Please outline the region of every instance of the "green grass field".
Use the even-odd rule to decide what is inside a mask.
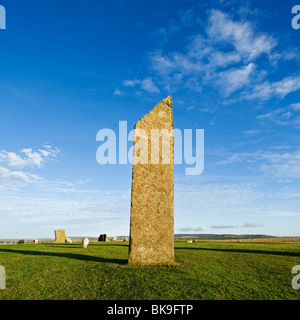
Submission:
[[[96,300],[151,300],[160,299],[215,300],[219,299],[226,300],[238,299],[257,300],[298,300],[300,296],[300,290],[292,289],[291,282],[294,276],[291,272],[292,267],[300,264],[300,243],[273,243],[197,242],[190,244],[183,241],[175,241],[175,254],[176,262],[175,266],[135,267],[127,265],[128,243],[90,243],[87,249],[83,249],[81,243],[65,244],[36,244],[14,245],[0,245],[0,264],[6,268],[6,289],[0,290],[0,300],[69,300],[73,299]]]

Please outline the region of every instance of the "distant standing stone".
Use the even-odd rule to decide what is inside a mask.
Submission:
[[[84,238],[82,241],[83,248],[87,248],[87,247],[89,243],[89,239],[88,238]]]
[[[55,236],[55,241],[53,242],[58,243],[65,243],[66,236],[65,231],[64,229],[60,230],[54,230]]]
[[[108,236],[105,234],[101,234],[98,239],[99,243],[101,241],[106,242],[110,241],[108,240]]]
[[[174,262],[174,169],[173,146],[173,121],[172,98],[169,96],[163,100],[141,119],[135,124],[135,132],[132,177],[131,206],[129,257],[128,262],[132,264],[161,264]]]

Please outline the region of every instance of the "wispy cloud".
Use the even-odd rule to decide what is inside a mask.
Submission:
[[[284,179],[300,179],[300,150],[296,150],[287,152],[273,152],[269,151],[267,152],[259,150],[258,151],[252,152],[235,153],[230,156],[226,159],[219,162],[219,164],[223,165],[227,165],[235,163],[244,163],[248,165],[257,172],[260,172],[269,177]]]
[[[283,98],[288,95],[288,94],[299,90],[300,88],[300,75],[296,75],[298,76],[290,76],[276,82],[271,82],[267,80],[263,81],[259,84],[255,85],[251,93],[246,96],[248,100],[249,99],[252,100],[253,99],[268,100],[273,97],[276,97]]]
[[[222,225],[224,224],[219,225],[215,225],[215,224],[210,227],[213,229],[224,229],[241,228],[255,228],[260,227],[263,225],[260,223],[252,223],[246,222],[242,225]]]
[[[236,228],[236,226],[232,225],[212,225],[211,228],[214,229],[227,229]]]
[[[149,93],[159,93],[160,91],[158,87],[156,86],[151,77],[147,77],[141,80],[138,79],[128,80],[123,81],[123,86],[128,87],[134,87],[138,86],[139,90],[141,90],[145,91]]]
[[[261,121],[267,121],[273,123],[277,125],[284,126],[291,125],[296,126],[300,126],[300,103],[295,103],[288,106],[280,108],[274,109],[273,111],[257,116],[256,118]]]
[[[152,78],[149,77],[144,79],[141,82],[141,89],[146,91],[150,93],[158,93],[161,91],[158,88],[154,83],[152,79]]]
[[[113,94],[116,96],[120,96],[124,93],[122,91],[117,88],[116,88]]]
[[[42,178],[32,174],[20,171],[13,171],[8,169],[4,167],[0,167],[0,182],[5,182],[7,183],[13,181],[32,182],[40,181]]]
[[[188,186],[179,184],[175,186],[175,203],[178,208],[193,208],[226,207],[242,205],[258,200],[264,196],[264,194],[255,184],[249,183],[245,183],[219,184],[213,183],[215,184],[200,185],[190,185]]]
[[[203,228],[199,227],[194,227],[189,226],[185,227],[182,227],[178,228],[178,231],[185,232],[198,232],[203,231]]]
[[[226,14],[218,10],[212,10],[209,19],[209,23],[207,27],[207,33],[211,39],[213,39],[218,42],[230,44],[232,45],[243,60],[248,61],[252,61],[264,53],[270,55],[272,51],[277,44],[277,41],[271,36],[265,33],[257,32],[256,31],[252,23],[245,21],[234,21]]]
[[[240,227],[247,228],[255,228],[263,226],[261,223],[252,223],[246,222]]]
[[[43,148],[39,149],[35,151],[31,148],[26,148],[17,153],[15,152],[11,152],[3,150],[0,153],[0,163],[4,164],[11,168],[20,168],[35,167],[39,168],[43,166],[46,162],[56,158],[60,150],[49,145],[44,145]]]
[[[44,145],[43,147],[36,150],[29,148],[22,149],[20,152],[14,152],[2,150],[0,153],[0,183],[10,184],[16,182],[27,182],[25,183],[41,182],[43,178],[31,173],[29,169],[39,168],[43,167],[47,162],[51,161],[56,158],[60,151],[59,149],[54,147],[50,145]]]
[[[276,66],[280,61],[298,59],[299,55],[297,50],[292,47],[288,50],[279,48],[279,40],[269,33],[258,31],[255,23],[244,18],[238,20],[233,18],[229,13],[225,13],[220,10],[212,9],[208,13],[206,26],[201,33],[189,37],[186,46],[181,50],[174,51],[154,50],[149,55],[150,63],[149,72],[152,76],[143,79],[145,80],[131,79],[123,81],[123,87],[137,87],[141,90],[148,93],[157,93],[163,90],[173,93],[182,89],[203,92],[203,88],[218,90],[223,97],[235,95],[240,99],[265,101],[274,97],[282,99],[289,94],[300,89],[300,75],[288,76],[276,81],[272,81],[270,75],[276,70]],[[181,13],[179,21],[180,29],[199,23],[191,9]]]
[[[244,133],[249,137],[253,137],[258,135],[262,133],[262,130],[256,129],[252,129],[250,130],[245,130]]]
[[[251,77],[256,67],[253,63],[251,63],[246,66],[241,68],[236,68],[221,72],[219,74],[218,84],[220,88],[224,93],[225,97],[230,95],[232,93],[246,86],[251,81]]]
[[[84,197],[73,197],[69,199],[65,198],[61,199],[57,196],[54,197],[55,193],[49,195],[34,197],[23,197],[18,195],[10,196],[4,196],[0,195],[1,208],[0,209],[0,218],[4,225],[8,225],[10,229],[6,232],[12,233],[12,231],[20,230],[20,234],[25,234],[30,232],[31,236],[37,235],[43,237],[48,234],[53,235],[53,230],[57,228],[66,228],[70,235],[81,235],[87,229],[90,235],[98,236],[101,231],[113,235],[123,234],[128,234],[128,228],[126,227],[129,223],[129,214],[130,210],[128,198],[120,196],[120,193],[104,194],[97,194],[93,199]]]

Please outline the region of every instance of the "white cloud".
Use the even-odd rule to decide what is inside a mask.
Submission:
[[[253,89],[252,93],[251,93],[246,97],[249,99],[253,99],[268,100],[273,97],[278,97],[283,98],[290,93],[297,91],[300,89],[300,76],[290,76],[276,82],[270,82],[267,80],[261,83],[256,85]]]
[[[223,229],[240,228],[253,228],[260,227],[263,225],[260,223],[253,223],[245,222],[244,224],[240,226],[241,225],[212,225],[211,228],[216,229]]]
[[[142,89],[148,92],[149,93],[158,93],[160,92],[158,88],[154,83],[152,79],[153,78],[148,77],[148,78],[143,79],[141,83],[141,89]]]
[[[145,91],[149,93],[159,93],[160,91],[158,87],[156,86],[151,77],[148,77],[141,80],[137,79],[127,80],[123,81],[123,86],[128,87],[132,87],[139,86],[139,89]]]
[[[300,103],[293,103],[295,104],[291,104],[290,107],[292,110],[296,111],[300,111]]]
[[[213,66],[218,67],[225,67],[229,65],[236,64],[241,61],[241,56],[236,52],[228,52],[214,51],[216,52],[212,52],[210,58],[210,62]]]
[[[264,53],[269,55],[274,48],[277,44],[276,40],[269,35],[265,33],[257,33],[252,23],[246,21],[242,22],[233,21],[228,15],[218,10],[212,10],[210,15],[209,22],[207,29],[207,33],[210,37],[216,41],[228,43],[234,46],[234,47],[241,57],[247,61],[255,59]]]
[[[60,151],[58,148],[54,148],[48,145],[44,145],[43,149],[39,149],[36,151],[34,151],[30,148],[22,149],[19,153],[4,151],[3,149],[0,153],[0,163],[1,163],[11,168],[18,168],[35,167],[39,168],[46,162],[56,157]]]
[[[252,62],[246,66],[238,69],[232,69],[222,72],[219,73],[219,78],[218,80],[220,88],[224,90],[225,96],[227,96],[236,91],[242,88],[248,84],[249,83],[254,70],[255,70],[255,66]]]
[[[265,121],[269,121],[281,126],[293,125],[294,126],[300,126],[300,103],[295,103],[288,106],[280,108],[274,109],[273,111],[263,114],[259,115],[256,117],[258,120]]]
[[[31,182],[35,182],[41,180],[41,178],[35,175],[19,171],[12,171],[4,167],[0,167],[0,181],[5,183],[8,182],[18,180],[16,181]]]
[[[9,227],[5,231],[8,238],[16,234],[11,232],[19,231],[19,235],[24,237],[24,234],[29,233],[29,236],[37,236],[44,237],[48,235],[54,236],[53,229],[64,228],[71,235],[80,236],[86,229],[90,236],[97,236],[101,233],[105,232],[110,235],[127,235],[129,231],[130,207],[130,195],[112,191],[112,195],[98,192],[93,198],[87,198],[86,194],[81,197],[77,195],[69,198],[65,197],[61,198],[59,193],[52,192],[44,196],[40,195],[38,197],[32,196],[19,196],[17,193],[13,196],[9,195],[0,195],[0,220],[3,222],[2,227],[6,226]]]
[[[263,158],[264,158],[265,162],[260,165],[260,170],[269,176],[274,176],[278,177],[282,179],[300,179],[300,151],[296,151],[294,152],[278,154],[273,153],[265,154]]]
[[[257,135],[263,132],[261,131],[263,130],[253,129],[252,130],[248,130],[244,131],[247,136],[252,137]]]
[[[236,226],[232,225],[212,225],[211,228],[216,229],[225,229],[236,228]]]
[[[112,93],[116,96],[121,96],[123,94],[122,91],[117,88],[118,89],[114,89],[116,90]]]
[[[142,80],[138,79],[127,80],[123,81],[123,87],[136,87],[149,93],[158,93],[163,90],[173,93],[179,90],[186,89],[197,92],[204,92],[203,88],[218,90],[224,98],[237,93],[240,99],[265,101],[275,97],[281,99],[300,89],[300,75],[289,76],[274,82],[269,77],[276,69],[275,65],[284,60],[294,60],[299,58],[298,50],[291,48],[286,49],[278,48],[279,41],[271,33],[260,32],[253,21],[242,19],[235,19],[227,13],[213,9],[208,12],[206,27],[201,33],[196,34],[189,38],[185,47],[176,51],[166,52],[161,49],[150,53],[150,68],[151,77],[147,77]],[[180,13],[179,30],[199,23],[192,10],[187,10]]]
[[[134,86],[141,83],[141,81],[137,79],[132,79],[134,80],[127,80],[123,81],[123,86],[131,87],[135,87]]]
[[[252,164],[253,170],[260,172],[269,177],[284,179],[300,179],[300,150],[293,151],[287,152],[264,152],[260,151],[252,152],[236,153],[232,155],[225,160],[220,161],[219,164],[227,165],[235,163],[240,163],[242,162],[251,166]]]
[[[189,226],[185,227],[182,227],[178,228],[178,231],[185,232],[198,232],[203,231],[203,228],[199,227],[194,227]]]
[[[247,183],[235,183],[233,184],[223,184],[193,185],[175,185],[175,203],[177,208],[208,208],[227,207],[240,205],[258,200],[264,196],[263,192],[260,191],[255,184]]]
[[[0,181],[5,189],[9,188],[14,185],[17,186],[19,182],[29,183],[42,182],[44,179],[27,171],[33,169],[40,168],[46,164],[49,161],[53,160],[58,154],[60,150],[49,145],[44,145],[43,148],[38,149],[35,151],[30,148],[26,148],[22,149],[19,153],[14,152],[10,152],[3,150],[0,153]]]
[[[246,222],[241,226],[244,228],[255,228],[260,227],[263,225],[260,223],[252,223]]]
[[[253,63],[263,54],[270,56],[277,44],[276,40],[266,33],[257,33],[254,26],[251,22],[241,22],[233,21],[228,14],[223,13],[218,10],[211,10],[206,31],[206,39],[204,34],[192,36],[190,43],[186,47],[184,52],[172,52],[166,55],[161,51],[153,52],[150,57],[152,70],[157,74],[157,82],[167,90],[176,90],[182,87],[200,91],[203,86],[212,86],[220,90],[223,94],[226,97],[241,89],[250,89],[256,86],[257,81],[265,78],[265,71],[259,69],[257,64]],[[277,91],[280,96],[285,95],[284,89],[281,93],[278,85]],[[249,94],[243,96],[248,98]]]

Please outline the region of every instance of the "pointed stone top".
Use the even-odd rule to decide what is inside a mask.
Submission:
[[[168,96],[164,99],[161,101],[164,102],[170,107],[172,107],[172,98],[170,95]]]
[[[152,118],[154,113],[159,113],[159,117],[163,117],[161,116],[165,113],[171,117],[172,117],[172,109],[173,107],[172,102],[172,98],[171,96],[167,96],[166,98],[162,100],[146,114],[145,114],[143,118],[142,118],[136,123],[135,128],[137,128],[141,125],[149,121],[146,119]]]

